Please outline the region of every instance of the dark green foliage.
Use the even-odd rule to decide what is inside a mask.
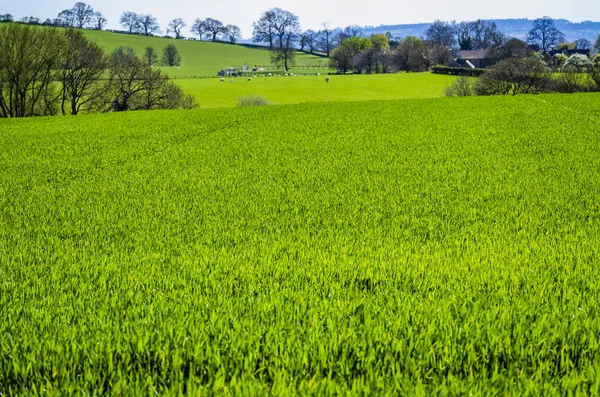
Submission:
[[[169,44],[163,49],[162,64],[165,66],[179,66],[181,63],[181,57],[178,50],[174,44]]]
[[[485,71],[485,69],[477,68],[465,68],[457,67],[439,66],[440,65],[432,67],[432,72],[438,74],[443,74],[460,76],[464,76],[477,77],[482,75]]]

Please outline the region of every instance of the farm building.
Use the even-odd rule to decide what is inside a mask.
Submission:
[[[462,67],[475,68],[484,68],[489,65],[489,61],[486,57],[488,52],[487,50],[461,50],[458,55],[456,62]]]

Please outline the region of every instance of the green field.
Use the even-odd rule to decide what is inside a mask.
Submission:
[[[245,64],[251,67],[256,66],[267,66],[271,64],[269,52],[265,49],[260,49],[228,44],[199,41],[178,40],[166,38],[121,34],[102,31],[84,30],[85,35],[91,40],[98,43],[109,53],[120,46],[125,46],[133,48],[139,57],[143,55],[146,47],[153,46],[160,56],[165,45],[174,44],[178,49],[182,58],[182,63],[179,69],[172,67],[166,67],[162,68],[169,76],[178,78],[208,76],[214,76],[223,68],[234,67],[238,68]],[[320,65],[326,68],[320,71],[328,71],[328,59],[321,57],[304,53],[299,53],[296,58],[296,66]],[[313,71],[309,69],[292,68],[292,72],[305,73]]]
[[[194,95],[202,108],[225,107],[236,107],[237,98],[253,94],[263,96],[273,103],[278,104],[294,104],[306,102],[337,102],[394,99],[443,97],[445,88],[454,81],[456,77],[426,73],[399,73],[382,75],[340,75],[332,76],[329,83],[325,83],[325,76],[259,77],[254,78],[250,81],[245,78],[226,78],[224,82],[219,79],[202,79],[174,80],[186,92]]]
[[[178,111],[164,111],[0,121],[0,394],[123,395],[138,394],[407,395],[532,396],[599,395],[600,391],[600,94],[452,98]]]

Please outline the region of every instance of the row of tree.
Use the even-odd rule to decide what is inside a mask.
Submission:
[[[108,56],[100,46],[86,39],[80,30],[36,29],[25,25],[9,24],[0,27],[0,118],[66,114],[74,115],[84,112],[101,112],[150,109],[192,108],[196,106],[193,98],[185,94],[160,71],[154,69],[140,58],[129,48],[120,48]]]
[[[425,34],[426,40],[448,47],[454,47],[458,46],[461,50],[483,50],[498,47],[509,39],[506,35],[499,31],[497,25],[493,22],[481,20],[469,22],[461,22],[459,24],[437,20],[427,30]],[[546,52],[560,45],[565,42],[565,35],[555,27],[554,20],[548,17],[544,17],[533,20],[533,25],[527,36],[527,42],[533,45],[537,45],[542,51]],[[588,39],[578,39],[573,44],[574,48],[585,50],[591,50],[593,45]],[[600,36],[596,45],[600,52]]]

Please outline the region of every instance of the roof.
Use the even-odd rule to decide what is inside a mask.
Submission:
[[[458,59],[463,60],[481,59],[485,59],[488,52],[488,50],[461,50],[458,55]]]

